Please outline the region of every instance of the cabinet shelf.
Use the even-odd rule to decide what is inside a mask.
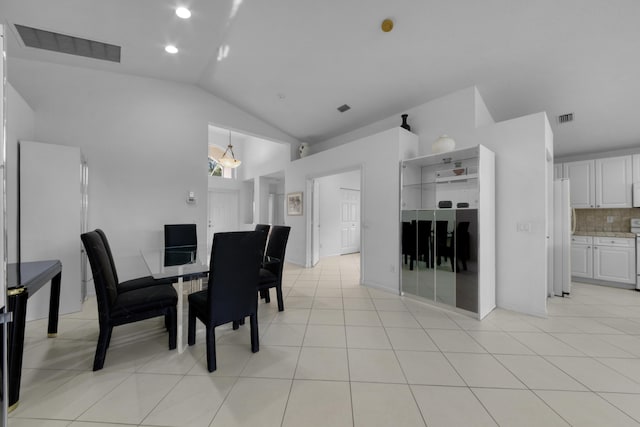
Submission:
[[[418,188],[427,186],[435,184],[448,183],[469,181],[478,179],[478,173],[470,174],[459,175],[444,177],[438,177],[433,180],[423,182],[419,183],[409,184],[404,184],[402,188]]]
[[[479,178],[477,173],[475,174],[467,174],[459,175],[444,177],[438,177],[435,179],[435,183],[446,183],[464,181],[470,180]]]

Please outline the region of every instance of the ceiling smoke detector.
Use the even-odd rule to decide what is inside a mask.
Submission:
[[[573,121],[574,117],[574,114],[572,113],[567,113],[569,114],[565,114],[558,116],[558,123],[561,124],[567,123]]]
[[[381,30],[386,33],[391,31],[393,29],[394,25],[394,23],[392,19],[388,18],[386,19],[384,19],[381,24]]]
[[[348,105],[346,104],[340,105],[342,106],[337,107],[337,110],[342,113],[346,112],[347,111],[352,108]]]

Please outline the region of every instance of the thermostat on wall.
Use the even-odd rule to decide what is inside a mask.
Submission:
[[[189,204],[195,204],[197,200],[195,194],[195,192],[191,191],[189,191],[188,194],[186,201]]]

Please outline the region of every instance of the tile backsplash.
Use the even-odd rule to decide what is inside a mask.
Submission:
[[[630,218],[640,218],[640,208],[601,209],[576,209],[576,231],[614,232],[630,232]],[[609,218],[613,222],[608,222]]]

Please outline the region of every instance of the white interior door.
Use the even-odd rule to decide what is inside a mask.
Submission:
[[[208,192],[208,217],[207,240],[207,248],[210,250],[213,239],[213,235],[218,232],[238,231],[239,196],[237,191],[218,191],[214,190]]]
[[[340,189],[341,197],[341,254],[360,252],[360,190]]]
[[[81,284],[81,242],[80,238],[82,222],[81,153],[78,147],[65,146],[35,142],[20,141],[20,224],[21,262],[59,259],[63,265],[62,274],[60,304],[60,314],[80,311],[82,299]],[[50,286],[45,286],[28,300],[27,320],[48,317]]]

